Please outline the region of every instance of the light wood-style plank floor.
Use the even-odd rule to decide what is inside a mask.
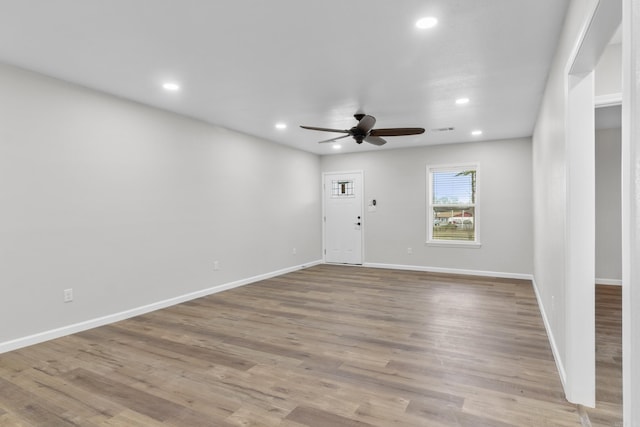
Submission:
[[[618,286],[597,285],[595,297],[596,309],[596,408],[586,408],[592,427],[623,427],[622,412],[622,310],[622,288]]]
[[[340,426],[536,426],[581,426],[575,405],[566,402],[530,282],[329,265],[320,265],[92,330],[0,355],[0,426]]]

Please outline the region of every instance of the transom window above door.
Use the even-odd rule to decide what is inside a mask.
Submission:
[[[332,191],[331,193],[332,197],[350,197],[354,196],[354,184],[352,180],[332,180]]]

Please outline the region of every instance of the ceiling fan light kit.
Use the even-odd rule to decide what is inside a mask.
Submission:
[[[397,128],[373,129],[376,122],[375,117],[361,113],[358,113],[353,115],[358,120],[358,124],[350,129],[336,129],[308,126],[299,126],[304,129],[329,132],[342,133],[346,135],[319,141],[319,143],[325,143],[334,142],[340,139],[351,137],[359,144],[364,141],[373,145],[380,146],[384,145],[387,141],[381,137],[415,135],[424,133],[425,128]]]

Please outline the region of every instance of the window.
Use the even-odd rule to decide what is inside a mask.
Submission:
[[[464,244],[479,245],[478,230],[478,224],[477,165],[463,165],[459,166],[427,167],[427,205],[428,219],[427,228],[428,232],[427,243],[454,244]]]
[[[352,180],[332,180],[332,197],[354,197],[354,186]]]

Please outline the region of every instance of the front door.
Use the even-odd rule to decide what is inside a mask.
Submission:
[[[325,261],[329,263],[355,264],[362,265],[362,226],[363,222],[362,203],[363,198],[362,191],[362,172],[355,172],[351,173],[328,173],[324,175],[325,239]]]

